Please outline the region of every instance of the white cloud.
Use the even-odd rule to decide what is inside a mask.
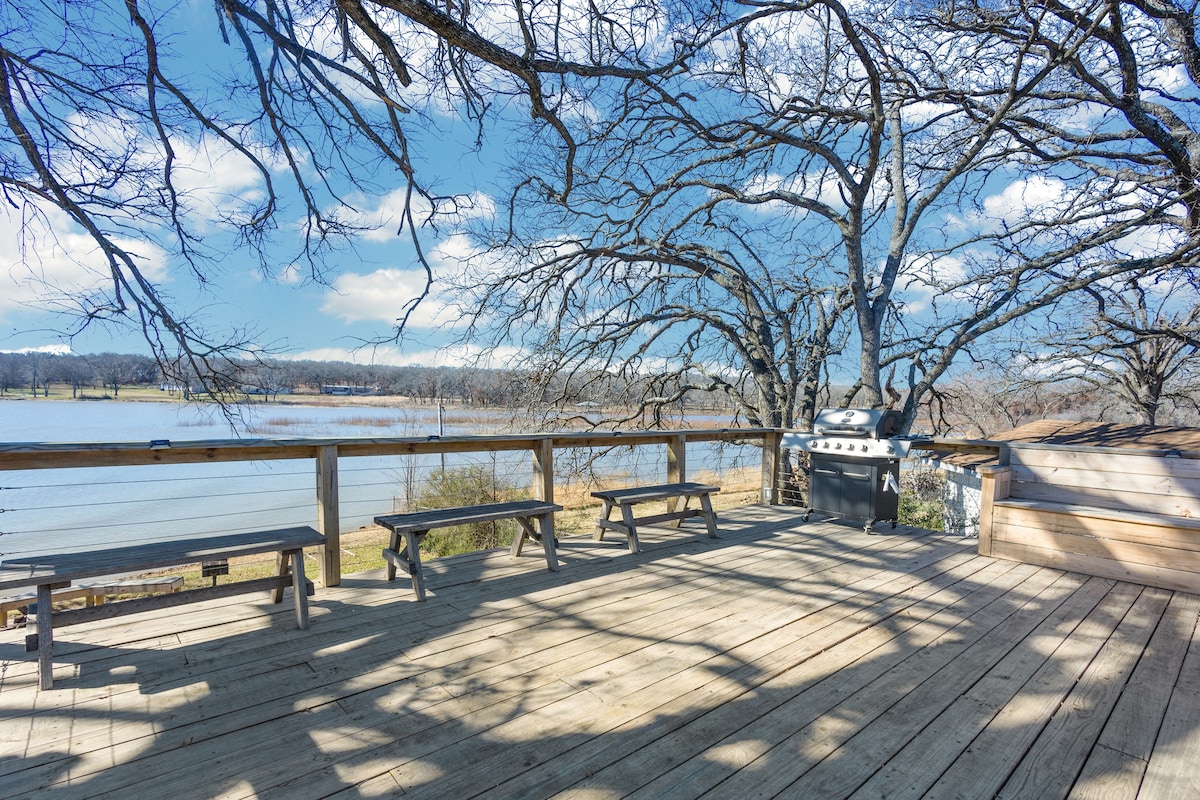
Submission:
[[[967,272],[965,263],[962,259],[950,256],[934,256],[928,253],[907,257],[904,273],[908,278],[902,294],[898,293],[895,299],[902,307],[905,313],[912,314],[920,313],[931,308],[935,299],[946,296],[944,287],[960,284],[966,277]]]
[[[1191,87],[1191,82],[1185,69],[1182,65],[1176,64],[1165,67],[1160,67],[1149,72],[1143,79],[1147,85],[1172,94],[1183,94]]]
[[[394,240],[401,227],[405,225],[404,210],[408,191],[404,186],[384,195],[370,198],[360,195],[348,200],[356,206],[350,209],[330,210],[343,222],[363,229],[361,238],[375,242],[389,242]],[[458,196],[455,201],[442,201],[435,213],[428,200],[418,194],[411,199],[413,217],[418,226],[429,224],[456,229],[472,219],[491,219],[496,211],[495,202],[483,192],[474,192],[468,195]]]
[[[846,205],[838,191],[839,183],[836,176],[831,172],[823,173],[804,173],[786,176],[774,173],[757,176],[746,183],[743,187],[743,191],[749,194],[763,194],[776,191],[788,193],[823,204],[839,213],[846,211]],[[764,204],[748,207],[748,209],[768,213],[804,212],[786,201],[771,201]]]
[[[11,354],[38,353],[44,353],[52,355],[67,355],[72,352],[71,347],[65,344],[49,344],[36,347],[29,347],[17,349],[0,349],[0,353]]]
[[[171,176],[175,197],[180,204],[180,217],[200,232],[225,221],[244,222],[266,198],[266,187],[258,170],[247,157],[222,139],[206,136],[192,141],[183,136],[172,136],[170,143],[173,160]],[[115,117],[93,118],[77,112],[67,120],[78,137],[105,157],[82,159],[67,151],[59,156],[82,176],[104,185],[117,178],[109,193],[118,210],[124,202],[129,224],[155,228],[161,224],[157,217],[137,217],[138,210],[144,207],[147,175],[160,175],[166,160],[166,150],[156,133],[145,128],[138,120]],[[286,162],[268,149],[252,143],[246,146],[269,170],[276,171],[287,168]],[[110,164],[128,163],[129,174],[109,175]]]
[[[349,323],[382,321],[394,325],[403,315],[408,304],[425,291],[427,276],[423,269],[382,268],[366,274],[344,273],[336,278],[325,296],[321,311]],[[464,314],[456,308],[463,302],[463,295],[446,293],[446,285],[436,279],[469,269],[480,270],[493,260],[473,246],[467,237],[461,234],[447,237],[427,253],[427,260],[434,272],[435,282],[430,295],[424,299],[405,324],[412,328],[453,328],[465,323]]]
[[[1061,180],[1042,176],[1034,176],[1015,181],[998,194],[991,195],[983,201],[984,219],[979,220],[996,224],[1001,222],[1016,223],[1033,218],[1043,216],[1046,210],[1060,211],[1066,201],[1066,186]]]
[[[422,270],[404,270],[393,268],[384,268],[365,274],[345,273],[336,278],[321,307],[322,312],[339,318],[348,323],[365,322],[384,322],[395,325],[403,315],[407,305],[424,291],[426,276]],[[448,314],[444,304],[431,297],[423,301],[408,321],[410,325],[421,328],[450,327],[457,321]]]
[[[196,223],[216,223],[231,219],[238,221],[250,214],[266,198],[266,191],[258,169],[241,153],[236,151],[225,142],[204,139],[196,143],[172,142],[176,158],[173,175],[176,188],[184,197],[188,205],[188,219]],[[273,162],[269,155],[259,153],[258,157],[272,170],[283,166]],[[149,156],[159,163],[163,160],[162,153],[155,152]]]
[[[37,210],[29,204],[19,211],[6,205],[0,219],[0,319],[19,310],[30,308],[62,310],[64,300],[112,293],[112,279],[107,261],[91,237],[80,231],[62,211],[52,208]],[[143,240],[117,238],[115,243],[138,256],[138,268],[146,278],[154,282],[167,280],[166,254],[160,247]]]
[[[305,274],[303,270],[296,264],[289,264],[278,274],[277,279],[282,283],[290,285],[298,285],[303,281]]]

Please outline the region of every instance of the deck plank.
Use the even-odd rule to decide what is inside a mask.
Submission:
[[[1195,769],[1200,760],[1200,728],[1197,724],[1197,709],[1200,702],[1200,629],[1193,627],[1190,644],[1165,713],[1138,796],[1139,800],[1181,800],[1200,796],[1200,770]]]
[[[753,695],[747,695],[739,706],[731,706],[726,699],[719,709],[710,711],[701,718],[689,720],[655,742],[610,765],[607,773],[598,771],[563,796],[586,796],[591,789],[600,786],[629,792],[643,787],[643,793],[654,794],[682,777],[691,759],[708,748],[715,747],[725,760],[745,758],[746,751],[733,742],[721,743],[722,739],[729,731],[757,718],[762,710]],[[964,601],[964,612],[986,602],[1016,585],[1027,571],[1023,569],[1013,571],[1001,570],[999,575],[1010,579],[990,581],[985,594]],[[655,769],[664,770],[679,764],[684,765],[660,777],[656,784],[638,785],[646,782],[645,777]],[[781,672],[781,679],[764,683],[758,691],[778,691],[784,683]]]
[[[562,541],[560,573],[547,572],[542,559],[487,553],[427,561],[430,596],[417,613],[411,593],[386,584],[380,571],[352,576],[311,598],[312,626],[299,632],[267,602],[234,599],[65,628],[56,690],[42,693],[15,628],[0,633],[0,797],[127,798],[131,796],[497,798],[693,797],[916,798],[1028,795],[1035,788],[1080,798],[1186,797],[1199,791],[1190,776],[1200,751],[1200,597],[976,556],[972,541],[903,529],[870,537],[854,525],[801,521],[796,509],[751,506],[722,512],[720,541],[648,525],[640,554],[583,537]]]
[[[823,794],[822,780],[830,780],[835,784],[855,784],[854,768],[836,755],[839,746],[851,739],[881,713],[880,704],[898,701],[915,688],[913,675],[901,666],[920,653],[924,646],[934,642],[915,639],[909,649],[873,655],[852,677],[853,684],[841,675],[834,675],[794,709],[783,709],[784,714],[773,713],[772,747],[745,768],[727,776],[708,793],[714,797],[767,796],[786,791],[794,796],[804,796],[804,788]],[[959,656],[948,660],[942,666],[958,671],[947,687],[949,695],[958,696],[977,679],[979,668],[972,662],[981,658],[983,668],[996,660],[1011,645],[1025,640],[1031,620],[1020,619],[1014,628],[1006,626],[986,647],[977,648],[964,657],[958,647],[950,646],[944,654]],[[827,759],[831,759],[830,766],[794,789],[793,784]],[[853,792],[853,785],[843,785],[837,797]],[[752,735],[750,731],[742,730],[740,736]],[[849,774],[847,781],[839,772]],[[795,725],[787,718],[795,717]]]
[[[1032,637],[1022,642],[1027,666],[1038,665],[1036,671],[1021,680],[1018,690],[1004,700],[1003,704],[971,744],[923,797],[932,798],[962,797],[964,792],[983,797],[995,796],[1087,667],[1141,592],[1142,587],[1129,584],[1112,585],[1094,578],[1088,585],[1105,588],[1103,595],[1083,620],[1069,619],[1058,630],[1043,637]],[[1014,676],[1000,672],[977,684],[966,696],[986,703],[999,681],[1009,682]]]
[[[1172,592],[1147,587],[1141,594],[1049,720],[1033,745],[1005,783],[1001,793],[1003,797],[1054,798],[1067,796],[1099,737],[1169,601]]]
[[[381,751],[403,754],[401,761],[392,771],[410,796],[419,793],[431,762],[459,777],[486,760],[505,762],[515,759],[513,739],[519,740],[522,733],[532,736],[529,747],[522,750],[521,767],[528,759],[527,749],[547,750],[541,743],[561,724],[576,725],[581,719],[591,723],[594,715],[569,710],[575,702],[593,703],[597,708],[604,707],[596,688],[580,678],[577,663],[558,663],[555,672],[572,685],[574,692],[555,699],[550,712],[545,712],[542,705],[522,704],[521,714],[494,725],[488,720],[472,718],[473,734],[486,734],[486,742],[469,746],[472,761],[465,763],[455,749],[461,742],[464,734],[455,727],[439,730],[433,736],[422,734],[419,741],[399,740],[340,764],[340,770],[355,770],[361,764],[372,770],[381,760]],[[605,673],[610,692],[620,693],[612,684],[632,681],[633,687],[641,687],[644,682],[637,673],[638,667],[654,663],[643,650],[658,643],[671,642],[671,629],[661,627],[656,631],[630,638],[623,630],[618,631],[626,639],[636,640],[643,648],[621,656],[611,646],[607,648],[608,655],[617,655],[592,671]],[[692,615],[671,614],[667,623],[689,625],[686,641],[696,641],[696,635],[691,629],[704,623]],[[451,788],[460,788],[457,782],[448,787],[445,781],[438,781],[428,788],[433,796],[457,796]],[[306,789],[320,785],[323,780],[338,780],[336,774],[307,775],[301,781]],[[664,692],[659,688],[644,692],[648,701],[663,703]],[[573,734],[579,739],[592,738],[598,731],[589,727]],[[721,603],[728,604],[729,600],[722,593],[719,597]],[[489,780],[494,779],[494,772],[485,770]],[[630,701],[622,697],[622,705]]]

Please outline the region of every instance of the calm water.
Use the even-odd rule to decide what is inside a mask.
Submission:
[[[2,400],[0,404],[0,442],[124,442],[169,439],[286,438],[312,436],[406,436],[438,433],[437,411],[418,409],[258,405],[246,407],[241,420],[234,427],[218,412],[206,407],[171,403],[134,402]]]
[[[7,556],[86,549],[105,542],[129,543],[163,538],[315,524],[315,468],[308,460],[0,472],[0,561]],[[366,437],[424,436],[438,433],[437,410],[263,405],[250,409],[237,428],[209,409],[167,403],[0,400],[0,442],[143,442],[243,438]],[[376,515],[402,509],[436,470],[471,465],[489,471],[507,485],[525,487],[531,481],[531,457],[527,452],[430,456],[343,458],[339,464],[339,500],[342,531],[350,531],[371,523]],[[665,475],[665,447],[625,448],[579,468],[641,479]],[[719,459],[731,468],[758,460],[756,448],[719,452],[702,444],[688,453],[693,469],[710,468]],[[472,412],[472,423],[456,425],[450,411],[443,433],[494,433],[480,428],[479,415]],[[585,454],[562,450],[556,456],[556,472],[563,474]]]
[[[12,555],[88,548],[102,542],[133,542],[162,538],[315,523],[315,471],[311,460],[0,472],[0,553]],[[262,405],[247,409],[235,425],[211,409],[172,403],[0,400],[0,442],[146,442],[164,439],[175,441],[236,438],[379,437],[427,435],[439,432],[436,410]],[[396,459],[343,459],[339,476],[344,531],[367,525],[377,514],[391,512],[400,499],[415,492],[419,466]],[[446,434],[465,432],[447,424]]]

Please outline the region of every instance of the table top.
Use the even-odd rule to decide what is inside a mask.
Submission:
[[[681,483],[634,487],[619,489],[593,491],[591,495],[597,498],[617,502],[637,502],[647,500],[662,499],[684,495],[701,494],[709,494],[721,491],[719,486],[690,482]]]
[[[531,517],[542,516],[563,510],[562,505],[536,500],[526,500],[420,511],[377,516],[374,522],[394,532],[429,530],[436,527],[444,527],[518,517]]]
[[[292,528],[156,541],[56,554],[23,555],[0,559],[0,589],[19,587],[125,573],[270,552],[276,552],[326,544],[326,538],[310,527],[301,526]]]

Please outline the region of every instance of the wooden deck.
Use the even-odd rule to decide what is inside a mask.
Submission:
[[[381,572],[353,576],[312,598],[310,630],[297,632],[286,607],[242,597],[64,629],[56,646],[56,689],[38,692],[35,664],[23,649],[24,630],[0,631],[0,797],[77,798],[522,798],[989,798],[1195,798],[1200,796],[1200,597],[976,556],[973,542],[903,528],[868,537],[857,527],[801,521],[796,510],[750,506],[720,513],[721,540],[706,539],[702,524],[642,532],[642,553],[583,537],[562,540],[557,574],[531,553],[514,565],[507,552],[429,561],[430,599],[418,605],[408,585],[387,585]]]

